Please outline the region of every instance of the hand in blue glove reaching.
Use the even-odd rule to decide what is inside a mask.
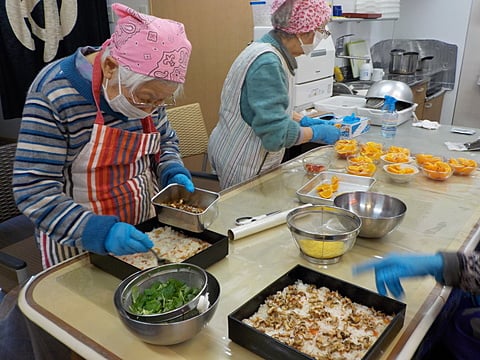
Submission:
[[[312,142],[330,144],[334,144],[340,137],[340,131],[337,127],[329,125],[324,125],[312,125],[311,127],[313,135],[311,140]]]
[[[313,125],[333,125],[333,127],[336,123],[336,121],[334,120],[326,120],[319,118],[311,118],[307,116],[305,116],[299,121],[300,126],[305,127],[309,127]]]
[[[153,243],[146,234],[138,230],[133,226],[129,224],[120,222],[114,224],[108,233],[104,245],[106,250],[113,255],[124,255],[145,252],[153,247]]]
[[[429,255],[408,255],[392,254],[379,261],[373,261],[358,265],[354,269],[354,273],[358,274],[372,269],[375,271],[376,285],[378,292],[382,295],[387,296],[387,288],[395,298],[403,297],[404,291],[400,281],[401,278],[417,277],[430,275],[435,277],[436,280],[443,283],[443,258],[441,254]]]
[[[182,185],[186,188],[187,191],[193,193],[195,189],[193,182],[186,175],[182,174],[178,174],[174,176],[168,181],[168,184],[172,184],[174,183]]]

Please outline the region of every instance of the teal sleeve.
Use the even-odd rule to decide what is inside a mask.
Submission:
[[[247,72],[246,79],[242,89],[240,105],[243,119],[250,125],[257,136],[261,139],[263,147],[269,151],[276,151],[293,146],[296,143],[300,133],[300,125],[292,119],[291,114],[286,113],[289,105],[288,78],[281,62],[277,55],[271,52],[267,52],[259,56],[251,65]]]

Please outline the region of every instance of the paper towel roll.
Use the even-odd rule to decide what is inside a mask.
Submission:
[[[290,211],[295,209],[313,205],[311,204],[306,204],[272,215],[268,216],[260,220],[248,224],[237,226],[228,230],[227,234],[229,240],[237,240],[268,229],[282,224],[286,222],[286,217]]]

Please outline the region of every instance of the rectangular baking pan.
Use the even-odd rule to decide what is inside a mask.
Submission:
[[[201,189],[197,187],[193,193],[188,192],[183,185],[176,184],[170,184],[163,189],[156,195],[151,200],[155,208],[159,222],[176,227],[198,233],[200,233],[209,227],[218,215],[218,201],[220,197],[218,193],[207,190]],[[192,205],[204,209],[201,213],[194,213],[180,209],[165,205],[179,200],[183,200],[185,204]]]
[[[267,335],[244,323],[242,321],[255,313],[268,296],[280,291],[289,285],[294,284],[296,280],[301,280],[307,284],[313,284],[319,287],[325,286],[331,290],[337,290],[340,295],[348,297],[355,302],[367,306],[372,307],[389,315],[394,315],[393,319],[362,359],[367,360],[377,359],[388,347],[404,324],[406,308],[406,304],[400,302],[344,281],[307,268],[301,265],[297,265],[238,308],[228,316],[228,335],[231,340],[266,359],[312,359],[309,356]]]
[[[335,172],[325,171],[317,175],[297,191],[296,193],[299,200],[304,203],[311,203],[317,205],[333,205],[333,201],[334,197],[341,194],[341,193],[355,191],[368,191],[376,181],[375,178],[359,176]],[[320,197],[317,192],[316,187],[323,183],[331,181],[332,176],[337,176],[339,179],[339,185],[338,189],[330,199],[325,199]]]
[[[175,230],[207,242],[212,245],[184,261],[201,267],[205,269],[222,259],[228,255],[229,247],[228,238],[221,234],[207,230],[200,233],[187,231],[173,227],[171,228]],[[140,269],[128,263],[123,261],[116,257],[108,255],[101,255],[93,253],[89,253],[90,262],[99,268],[113,275],[122,280],[128,276],[140,270]],[[154,229],[166,225],[161,223],[155,218],[135,226],[140,230],[144,232],[148,232]]]

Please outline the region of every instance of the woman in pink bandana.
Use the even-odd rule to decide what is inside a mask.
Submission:
[[[294,75],[297,65],[295,57],[305,54],[309,54],[328,33],[324,28],[330,18],[330,9],[323,0],[274,0],[272,6],[272,24],[274,29],[259,40],[249,45],[235,60],[225,80],[221,96],[221,102],[218,122],[210,137],[208,153],[212,166],[218,174],[221,188],[230,187],[280,164],[286,148],[308,142],[331,144],[338,140],[340,133],[338,129],[325,121],[302,118],[292,112]]]
[[[174,21],[141,14],[121,4],[113,4],[112,8],[119,17],[113,35],[100,47],[79,48],[75,54],[50,64],[40,72],[30,87],[24,109],[14,170],[14,192],[19,209],[34,223],[36,238],[42,253],[43,266],[46,268],[83,251],[90,251],[101,254],[123,255],[147,251],[153,245],[146,235],[133,226],[156,216],[150,200],[160,187],[179,182],[189,191],[194,191],[190,173],[183,165],[178,148],[178,139],[166,116],[165,107],[175,103],[175,97],[181,92],[185,79],[191,47],[182,24]]]

